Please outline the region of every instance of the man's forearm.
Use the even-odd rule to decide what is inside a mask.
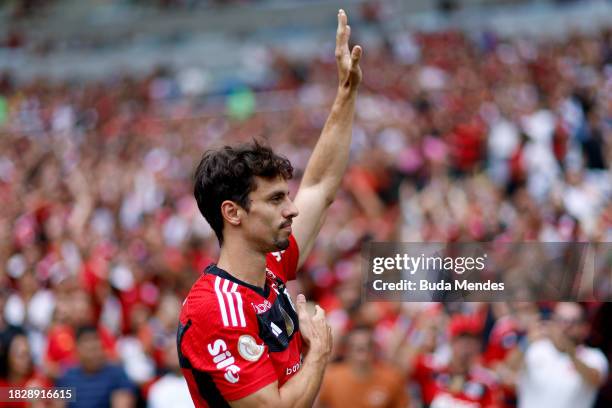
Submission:
[[[311,358],[307,355],[299,372],[283,385],[279,390],[280,397],[283,407],[312,407],[319,390],[323,377],[326,364],[324,360]]]
[[[599,371],[594,368],[590,367],[583,362],[576,356],[575,352],[569,354],[576,370],[587,383],[594,388],[598,388],[601,384],[603,379]]]
[[[352,132],[352,127],[355,108],[356,91],[340,87],[327,120],[307,166],[302,181],[302,186],[306,187],[321,184],[324,188],[331,202],[340,184],[348,163]]]

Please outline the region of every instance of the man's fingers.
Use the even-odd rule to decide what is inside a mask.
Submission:
[[[340,44],[346,31],[345,29],[347,25],[346,20],[346,15],[342,9],[338,12],[338,16],[337,37],[337,44]]]
[[[338,12],[338,24],[336,40],[335,55],[338,71],[340,85],[345,88],[356,89],[362,79],[361,67],[358,65],[362,55],[362,49],[359,45],[349,49],[349,40],[351,33],[351,28],[348,24],[348,16],[341,8]]]
[[[317,319],[324,320],[325,318],[325,311],[319,305],[315,305],[315,313],[313,317],[313,319]]]
[[[351,54],[351,64],[352,68],[356,67],[358,64],[362,54],[362,48],[357,45],[353,47]]]
[[[348,19],[346,14],[344,10],[343,9],[339,9],[338,14],[338,30],[340,33],[341,28],[347,25],[347,21]]]
[[[349,50],[348,47],[348,39],[350,35],[350,28],[347,24],[347,16],[345,12],[341,9],[338,13],[338,24],[336,42],[336,58],[341,58],[344,54],[348,54]]]
[[[298,294],[296,301],[296,306],[298,314],[299,315],[303,315],[301,314],[307,313],[305,296],[302,294]]]

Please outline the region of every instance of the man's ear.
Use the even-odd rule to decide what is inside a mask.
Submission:
[[[243,212],[243,210],[238,204],[230,200],[226,200],[221,203],[221,212],[223,219],[232,225],[237,226],[241,224],[241,220]]]

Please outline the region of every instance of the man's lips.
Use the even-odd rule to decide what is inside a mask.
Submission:
[[[292,221],[288,221],[281,224],[281,229],[288,229],[290,230],[292,225]]]

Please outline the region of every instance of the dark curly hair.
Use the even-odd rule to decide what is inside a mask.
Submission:
[[[257,188],[255,177],[273,179],[280,176],[286,180],[291,179],[293,175],[293,167],[287,158],[277,155],[268,147],[256,141],[234,147],[226,146],[217,150],[210,150],[205,152],[195,171],[194,180],[194,195],[200,211],[216,234],[220,244],[223,244],[223,219],[221,213],[221,203],[226,200],[234,201],[248,212],[250,207],[249,194]]]

